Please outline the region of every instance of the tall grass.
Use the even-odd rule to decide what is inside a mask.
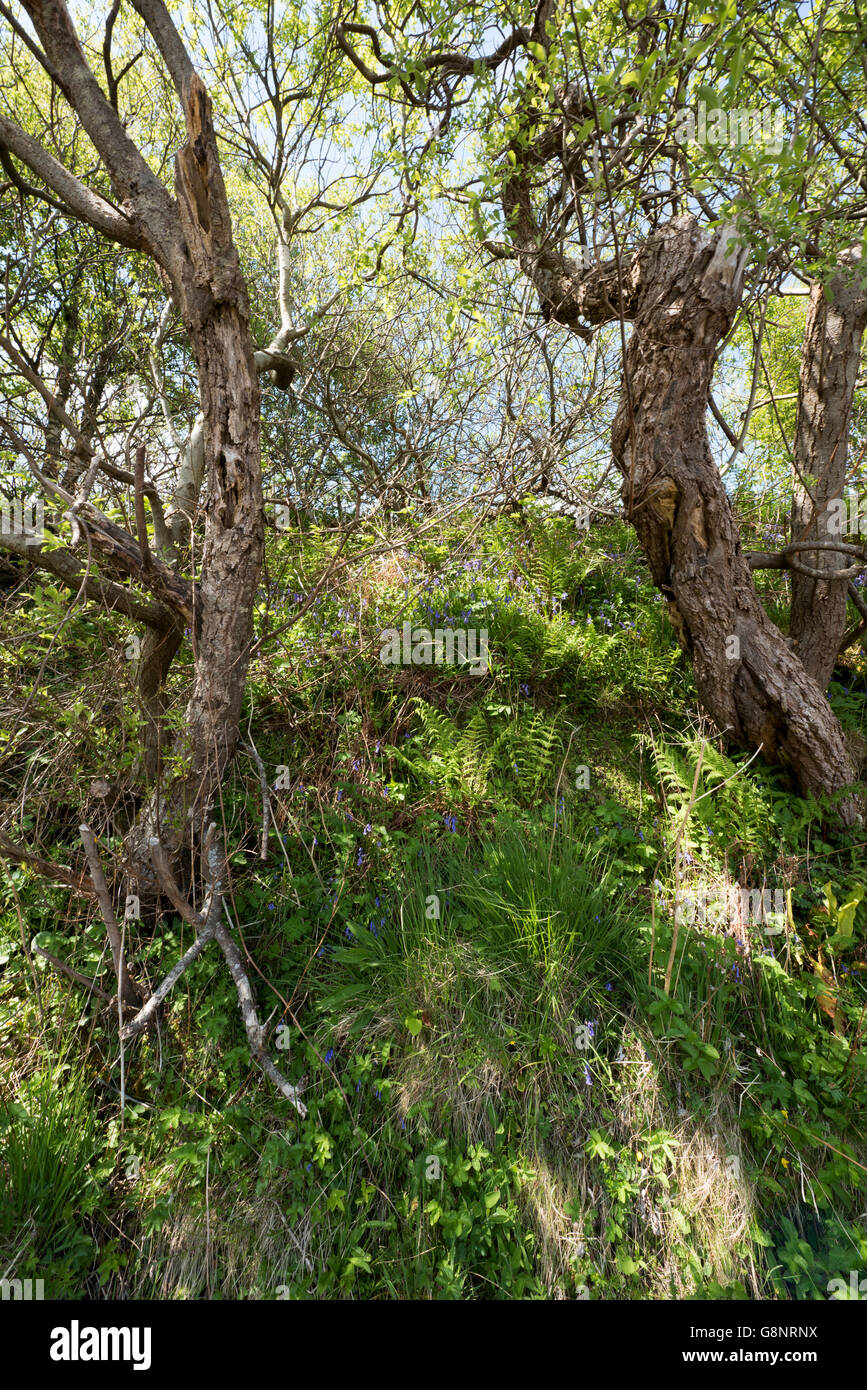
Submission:
[[[98,1148],[98,1126],[91,1105],[87,1079],[79,1070],[63,1060],[45,1059],[40,1068],[21,1081],[15,1097],[0,1104],[0,1260],[20,1273],[22,1266],[37,1268],[72,1255],[83,1242],[80,1223],[94,1179],[89,1170]]]

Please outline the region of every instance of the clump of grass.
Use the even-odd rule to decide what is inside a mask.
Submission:
[[[97,1153],[99,1138],[97,1121],[90,1102],[87,1080],[79,1068],[64,1060],[45,1059],[39,1069],[22,1079],[14,1098],[0,1104],[0,1250],[3,1263],[21,1272],[75,1261],[81,1255],[90,1251],[91,1242],[81,1229],[81,1221],[96,1187],[90,1167]]]

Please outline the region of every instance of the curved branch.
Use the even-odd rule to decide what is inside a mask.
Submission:
[[[130,220],[99,195],[88,188],[37,141],[0,113],[0,145],[19,159],[52,190],[59,200],[59,204],[17,178],[4,161],[4,167],[22,191],[40,197],[65,213],[89,225],[106,238],[118,244],[140,251],[148,250],[146,239]]]

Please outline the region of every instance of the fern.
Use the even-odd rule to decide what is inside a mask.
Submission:
[[[472,800],[485,796],[492,757],[489,734],[484,714],[477,710],[463,730],[448,716],[417,696],[413,701],[431,752],[427,755],[420,752],[410,754],[398,749],[394,750],[397,760],[411,771],[423,783],[433,784],[436,789],[450,793],[458,793]]]
[[[567,521],[554,522],[549,518],[541,521],[527,515],[520,537],[515,538],[517,542],[517,566],[530,587],[545,603],[550,614],[557,611],[563,594],[572,595],[591,573],[601,569],[601,557],[591,552],[577,541],[574,525]]]
[[[536,711],[528,715],[521,710],[515,719],[504,728],[497,741],[496,750],[506,767],[506,777],[510,773],[515,778],[521,798],[526,800],[535,799],[551,774],[562,746],[561,719],[559,715],[550,716],[543,711]]]
[[[552,774],[562,747],[562,716],[509,705],[477,709],[462,730],[448,715],[417,697],[414,703],[429,752],[394,749],[394,757],[423,784],[432,785],[439,791],[477,801],[489,796],[491,779],[494,773],[510,800],[524,802],[536,798]]]
[[[651,737],[653,759],[659,781],[672,816],[672,828],[678,830],[691,796],[697,768],[701,758],[701,772],[696,785],[696,799],[682,832],[681,847],[689,853],[697,848],[699,830],[711,831],[719,838],[717,842],[721,850],[731,847],[750,853],[759,853],[767,847],[773,827],[772,810],[768,800],[741,767],[709,742],[691,734],[685,734],[673,742]]]

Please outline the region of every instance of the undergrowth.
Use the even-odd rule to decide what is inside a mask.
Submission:
[[[857,835],[835,829],[833,807],[796,796],[786,773],[727,750],[697,715],[690,677],[625,529],[580,532],[526,509],[472,536],[457,526],[410,554],[384,555],[361,537],[339,581],[314,590],[332,555],[328,536],[283,534],[271,541],[258,618],[261,643],[251,670],[242,736],[267,768],[271,817],[266,860],[261,859],[262,793],[253,753],[240,753],[223,789],[221,816],[231,853],[230,917],[248,955],[271,1046],[310,1110],[303,1121],[252,1069],[232,983],[206,950],[169,997],[158,1029],[120,1056],[113,1006],[32,952],[33,943],[111,990],[102,928],[84,900],[26,867],[5,865],[0,920],[0,1261],[7,1277],[43,1277],[50,1298],[823,1298],[867,1264],[864,1027],[867,858]],[[42,587],[41,635],[15,606],[4,617],[3,675],[32,690],[27,727],[5,769],[4,798],[28,777],[28,830],[64,864],[81,863],[74,830],[85,810],[105,850],[118,853],[136,806],[137,719],[119,617],[70,621],[65,638],[104,684],[104,699],[83,701],[66,665],[46,659],[56,619],[50,587]],[[488,630],[488,669],[383,665],[381,633],[404,624]],[[190,931],[169,909],[156,920],[127,923],[134,968],[153,987],[191,942]],[[860,676],[840,670],[830,697],[853,734],[864,721]],[[774,912],[736,920],[713,905],[768,892]],[[179,721],[190,668],[186,646],[172,672],[168,720]],[[77,736],[49,743],[45,732],[58,720]]]

